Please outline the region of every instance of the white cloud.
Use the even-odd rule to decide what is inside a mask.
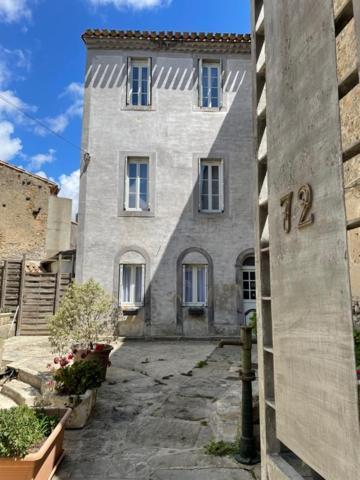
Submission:
[[[53,117],[48,117],[43,120],[51,129],[57,133],[63,133],[69,124],[71,120],[75,117],[81,117],[83,109],[83,85],[77,82],[73,82],[67,86],[64,91],[60,94],[59,98],[65,97],[70,99],[71,103],[69,107],[62,113]],[[35,132],[41,135],[45,135],[49,133],[48,131],[40,126],[36,126]]]
[[[31,11],[29,7],[29,4],[28,0],[0,0],[0,21],[7,23],[11,23],[16,22],[22,19],[31,19]]]
[[[132,8],[138,10],[149,8],[161,7],[168,6],[172,0],[87,0],[91,5],[95,7],[107,6],[109,5],[113,6],[118,9],[128,8]]]
[[[59,197],[72,198],[72,215],[74,220],[77,213],[78,213],[79,195],[80,169],[77,169],[68,175],[64,174],[60,176],[58,182],[60,186],[60,190]]]
[[[2,121],[0,124],[0,159],[5,161],[9,161],[21,152],[22,148],[22,144],[21,140],[17,137],[13,137],[14,129],[13,124],[7,121]]]
[[[48,163],[52,163],[55,159],[55,155],[56,151],[53,149],[49,149],[47,153],[40,153],[35,155],[31,157],[27,166],[28,169],[33,170],[39,170],[44,164]]]

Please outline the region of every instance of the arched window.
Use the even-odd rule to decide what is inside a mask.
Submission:
[[[120,256],[119,271],[119,304],[123,307],[129,308],[134,307],[140,307],[144,305],[145,287],[146,263],[145,259],[139,252],[133,251],[129,251]]]
[[[196,252],[190,252],[183,258],[182,265],[182,283],[183,287],[182,294],[182,302],[183,306],[207,306],[208,300],[208,262],[202,253]]]

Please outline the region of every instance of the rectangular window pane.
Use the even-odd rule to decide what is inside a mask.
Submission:
[[[143,272],[142,266],[136,266],[135,269],[135,302],[138,303],[142,303],[142,270]]]
[[[192,267],[190,266],[186,266],[185,269],[185,290],[184,294],[185,300],[186,303],[190,303],[193,301],[192,296]]]
[[[148,165],[143,163],[141,164],[140,165],[140,177],[143,179],[147,179]]]
[[[212,179],[212,194],[215,195],[219,195],[219,181],[214,179]]]
[[[208,69],[207,67],[203,67],[202,76],[202,94],[203,98],[202,99],[202,103],[204,107],[208,107],[209,102],[208,101],[209,80],[208,75]]]
[[[146,67],[142,67],[142,71],[141,78],[143,83],[147,83],[148,79],[148,68]]]
[[[137,167],[136,163],[129,163],[128,168],[128,176],[133,178],[136,177],[136,173]]]
[[[201,195],[201,210],[208,210],[209,208],[209,204],[208,195]]]
[[[133,82],[136,81],[138,81],[139,77],[139,68],[137,66],[133,66],[132,73]]]
[[[148,208],[147,195],[148,194],[141,194],[140,197],[140,209],[142,210],[146,210]]]
[[[142,106],[146,106],[147,104],[147,94],[142,94],[141,97],[141,104]]]
[[[130,195],[131,193],[135,194],[136,192],[136,178],[129,178],[129,191]]]
[[[212,195],[212,210],[219,210],[219,196],[217,195]]]
[[[138,95],[137,93],[133,93],[132,96],[132,105],[138,105]]]
[[[206,285],[205,272],[205,268],[203,267],[198,267],[197,270],[197,301],[201,303],[205,303],[205,293]]]
[[[136,194],[134,194],[130,193],[129,196],[129,208],[134,209],[132,208],[136,208]]]
[[[130,283],[131,271],[131,267],[127,265],[123,265],[122,289],[122,301],[126,303],[130,303]]]
[[[145,195],[146,197],[147,193],[147,179],[145,179],[141,178],[140,181],[140,193],[141,195]]]

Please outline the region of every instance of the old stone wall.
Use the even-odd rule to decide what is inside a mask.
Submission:
[[[24,253],[31,259],[41,259],[45,258],[46,252],[46,246],[48,211],[49,198],[51,195],[51,189],[55,187],[40,179],[0,163],[0,259],[15,258],[20,258]]]

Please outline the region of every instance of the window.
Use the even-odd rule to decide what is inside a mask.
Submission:
[[[135,264],[137,265],[123,264],[120,267],[120,304],[124,306],[143,306],[144,293],[145,265]]]
[[[244,300],[255,300],[256,298],[256,286],[255,271],[255,267],[250,266],[250,267],[246,266],[245,261],[242,274],[243,280],[243,296]]]
[[[207,287],[208,279],[207,270],[207,265],[194,265],[185,264],[183,267],[183,304],[187,306],[203,306],[207,305]]]
[[[149,210],[150,205],[149,198],[149,159],[144,157],[129,157],[127,164],[126,193],[125,209],[128,210],[140,211]]]
[[[130,78],[130,90],[129,101],[130,105],[135,106],[147,106],[151,104],[150,99],[151,73],[151,59],[138,60],[136,59],[131,59]]]
[[[220,62],[212,62],[208,61],[200,60],[200,83],[199,81],[200,89],[200,106],[206,108],[219,108],[221,105],[221,73]]]
[[[205,212],[221,212],[224,210],[223,191],[223,164],[221,160],[210,160],[200,159],[200,172],[199,176],[200,186],[199,190],[200,198],[200,211]]]

